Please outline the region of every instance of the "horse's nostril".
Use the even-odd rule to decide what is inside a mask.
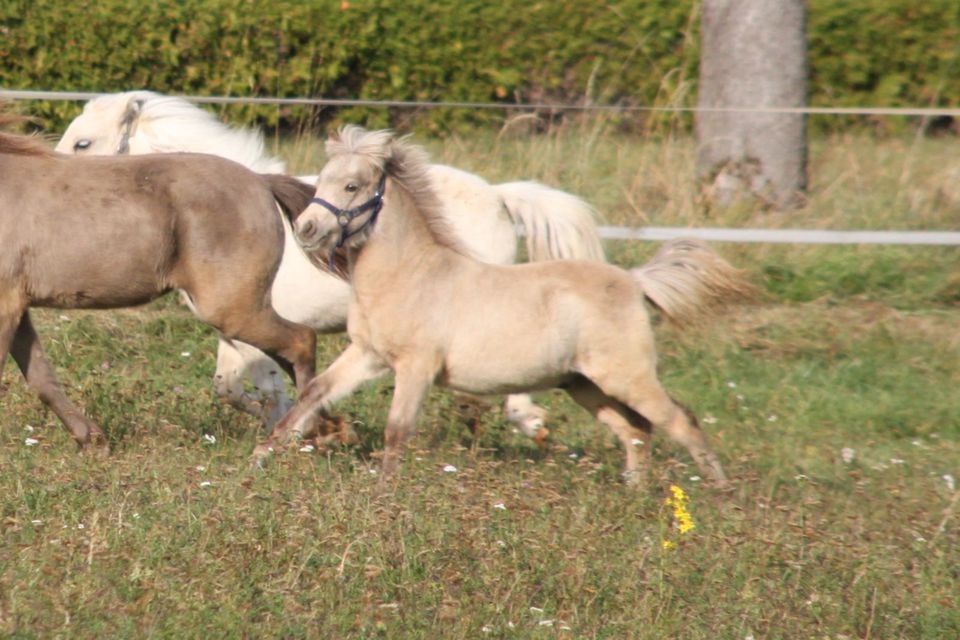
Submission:
[[[307,220],[302,223],[299,227],[297,234],[301,240],[309,241],[314,234],[316,230],[316,226],[312,220]]]

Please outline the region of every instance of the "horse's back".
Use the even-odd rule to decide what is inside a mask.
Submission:
[[[0,239],[5,249],[0,265],[4,273],[18,274],[34,305],[73,307],[111,307],[142,303],[177,285],[177,271],[186,259],[222,260],[224,256],[238,254],[236,242],[250,243],[244,250],[251,259],[271,259],[271,250],[279,256],[281,231],[270,191],[257,176],[235,163],[211,156],[188,154],[171,154],[130,158],[75,158],[64,156],[0,156]]]

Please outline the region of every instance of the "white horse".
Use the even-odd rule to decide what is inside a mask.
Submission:
[[[517,234],[522,228],[530,260],[561,259],[604,260],[593,209],[580,198],[535,182],[526,181],[492,185],[475,175],[445,165],[431,165],[428,170],[432,186],[442,203],[444,217],[465,246],[477,259],[496,264],[511,264],[517,260]],[[266,154],[260,132],[225,126],[210,113],[184,100],[147,91],[135,91],[101,96],[88,102],[79,116],[71,122],[55,149],[60,152],[88,155],[140,154],[190,151],[220,155],[263,173],[285,173],[285,162]],[[285,242],[283,258],[272,289],[272,304],[282,317],[326,333],[344,331],[350,292],[348,283],[316,268],[297,245],[288,222],[284,220]],[[285,381],[273,361],[259,350],[239,342],[220,340],[215,381],[216,392],[236,407],[263,417],[269,428],[291,407]],[[504,413],[527,435],[541,441],[546,435],[545,410],[533,403],[528,395],[508,396]],[[253,392],[245,390],[245,378],[250,380]],[[313,184],[315,176],[300,178]]]
[[[254,451],[258,464],[291,438],[308,437],[316,414],[361,385],[390,371],[396,372],[395,389],[386,425],[382,478],[390,479],[397,470],[406,440],[412,435],[420,406],[433,384],[472,394],[495,394],[561,388],[609,428],[625,446],[627,480],[639,481],[641,458],[650,458],[652,430],[660,430],[687,448],[702,473],[721,485],[727,481],[721,465],[691,414],[673,400],[658,382],[653,332],[645,304],[645,297],[674,319],[705,314],[714,305],[738,296],[747,288],[738,271],[700,242],[681,240],[667,244],[647,266],[629,271],[593,261],[556,261],[517,265],[491,265],[472,258],[446,224],[429,178],[425,152],[388,132],[346,127],[326,144],[329,159],[316,182],[316,197],[295,222],[296,234],[307,250],[322,259],[343,243],[348,248],[352,288],[348,326],[351,344],[326,371],[312,380],[289,413],[278,423],[271,438]]]

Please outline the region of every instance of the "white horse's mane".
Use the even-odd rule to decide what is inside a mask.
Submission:
[[[167,96],[150,91],[133,91],[102,96],[89,102],[83,111],[95,111],[140,101],[140,108],[136,135],[147,137],[153,151],[160,153],[190,151],[208,153],[210,148],[217,148],[217,154],[240,163],[257,172],[270,173],[286,173],[285,162],[265,154],[262,136],[258,130],[231,127],[221,122],[212,114],[179,97]]]

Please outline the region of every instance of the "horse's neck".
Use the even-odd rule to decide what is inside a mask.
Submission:
[[[375,228],[363,248],[356,254],[354,262],[355,278],[370,270],[381,272],[400,269],[406,271],[418,267],[429,266],[456,252],[437,240],[424,216],[417,210],[413,197],[404,189],[394,188],[386,197]]]

